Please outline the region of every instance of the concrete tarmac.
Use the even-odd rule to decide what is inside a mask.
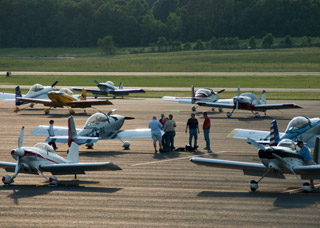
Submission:
[[[214,112],[204,107],[198,107],[196,114],[201,126],[203,120],[201,112],[208,111],[212,126],[210,137],[213,152],[209,153],[202,149],[205,145],[202,131],[199,136],[199,151],[194,153],[184,152],[154,153],[151,139],[131,139],[131,150],[123,150],[120,140],[102,140],[95,144],[93,149],[87,149],[84,145],[80,146],[80,162],[112,161],[124,170],[112,172],[89,172],[85,175],[79,175],[76,181],[72,175],[57,176],[60,184],[56,187],[49,187],[42,177],[24,174],[19,174],[12,186],[0,186],[0,227],[7,227],[213,227],[319,227],[320,192],[303,193],[300,184],[293,175],[288,175],[286,180],[265,178],[260,184],[257,192],[250,192],[248,185],[249,181],[258,177],[243,176],[242,171],[198,166],[188,160],[192,156],[254,162],[259,163],[257,149],[244,141],[225,138],[235,128],[248,128],[260,130],[268,130],[273,119],[277,119],[280,131],[284,131],[291,118],[300,115],[315,117],[319,116],[319,101],[294,101],[304,109],[276,111],[270,111],[260,118],[254,118],[251,112],[239,111],[230,119],[226,117],[226,112]],[[36,105],[33,109],[25,107],[16,113],[13,108],[14,104],[0,101],[0,161],[14,161],[10,154],[11,150],[16,148],[21,127],[25,126],[24,146],[32,146],[38,142],[44,141],[46,137],[29,135],[30,131],[38,125],[47,125],[50,119],[55,119],[55,126],[67,126],[68,109],[52,109],[49,115],[44,114],[42,105]],[[97,107],[97,109],[106,112],[114,108],[118,109],[117,114],[136,118],[125,122],[123,129],[147,128],[152,116],[172,113],[177,124],[175,143],[175,147],[184,147],[188,141],[188,136],[185,132],[186,121],[190,116],[192,106],[151,99],[126,98],[113,100],[114,106]],[[90,114],[96,113],[96,109],[88,108],[86,114],[78,108],[74,117],[77,127],[82,128]],[[58,155],[66,156],[67,145],[58,144]],[[275,103],[289,103],[293,101],[271,101]],[[7,174],[4,169],[0,169],[0,176]]]

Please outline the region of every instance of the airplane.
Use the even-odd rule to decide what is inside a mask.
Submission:
[[[227,103],[231,103],[233,99],[219,99],[219,94],[225,91],[225,89],[219,90],[221,91],[216,92],[212,89],[208,88],[204,88],[198,89],[195,93],[194,86],[195,85],[192,85],[191,90],[191,97],[181,97],[163,96],[160,100],[178,102],[182,104],[193,104],[192,109],[192,111],[196,111],[197,106],[197,102],[210,102]],[[221,112],[223,108],[219,108],[219,112]],[[214,112],[214,107],[212,109]]]
[[[276,141],[272,143],[275,145],[282,139],[291,139],[294,141],[302,141],[306,143],[308,147],[313,148],[315,145],[315,138],[320,135],[320,118],[310,118],[303,116],[297,116],[292,119],[288,124],[285,132],[278,132],[278,128],[276,120],[271,121],[271,125],[274,129],[274,136],[270,135],[270,132],[266,131],[255,130],[247,129],[240,129],[236,128],[227,136],[228,138],[241,139],[246,139],[249,137],[262,144],[270,144],[270,138],[274,138]]]
[[[302,180],[311,179],[320,179],[319,150],[320,138],[317,138],[316,147],[314,154],[314,160],[318,165],[304,165],[302,156],[297,152],[295,143],[289,139],[284,139],[279,142],[277,146],[264,147],[259,143],[249,138],[248,137],[248,142],[259,148],[258,155],[262,163],[263,164],[256,163],[214,159],[195,157],[190,158],[190,161],[198,165],[217,167],[221,168],[238,169],[243,170],[244,175],[257,176],[262,176],[258,181],[252,180],[248,183],[250,188],[253,192],[257,190],[259,186],[258,185],[264,177],[285,179],[284,174],[293,174],[302,185],[302,189],[307,192],[312,192],[312,187],[308,182],[303,183]]]
[[[53,107],[55,108],[59,107],[64,108],[62,107],[66,106],[70,107],[69,112],[71,114],[75,114],[74,110],[71,108],[87,108],[96,105],[112,105],[112,104],[109,100],[105,99],[95,100],[86,100],[86,90],[82,89],[81,95],[79,99],[72,95],[72,91],[66,88],[63,88],[58,91],[52,91],[48,93],[48,98],[50,99],[37,99],[31,98],[17,97],[18,100],[25,102],[39,103],[44,105],[45,106],[49,106],[50,108],[44,110],[45,114],[49,114],[49,110]]]
[[[238,112],[238,109],[246,110],[250,110],[253,114],[254,111],[260,111],[265,113],[265,116],[267,110],[289,109],[302,108],[296,104],[266,104],[266,92],[264,89],[261,97],[261,101],[255,94],[251,93],[244,93],[240,95],[240,86],[238,86],[237,95],[238,96],[233,97],[233,104],[228,104],[213,102],[205,102],[201,101],[195,102],[200,106],[205,106],[221,108],[233,109],[232,112],[227,112],[227,116],[229,119],[232,115],[234,111]],[[256,112],[254,117],[260,117],[260,113]]]
[[[131,93],[144,93],[146,92],[142,89],[123,89],[123,84],[121,81],[120,84],[119,89],[117,89],[112,81],[108,81],[105,83],[99,83],[98,81],[94,80],[94,81],[97,85],[99,89],[100,90],[91,89],[87,89],[87,92],[89,92],[93,94],[96,99],[99,95],[103,95],[107,96],[110,94],[112,94],[114,99],[115,98],[118,96],[121,96],[128,95]],[[83,89],[73,87],[72,89],[76,91],[80,91]]]
[[[81,129],[76,129],[74,121],[73,116],[70,116],[68,120],[68,124],[73,131],[69,132],[68,127],[61,127],[55,126],[54,129],[55,137],[47,137],[46,141],[51,142],[53,141],[59,143],[70,143],[70,139],[80,145],[85,143],[88,148],[93,148],[93,144],[102,139],[119,139],[123,144],[124,149],[129,149],[131,143],[127,141],[123,141],[123,139],[134,138],[151,138],[151,130],[149,129],[120,130],[124,123],[125,119],[134,119],[131,117],[126,117],[119,115],[110,115],[117,110],[113,108],[113,110],[107,113],[99,112],[92,115],[88,118],[83,128]],[[43,135],[48,136],[48,130],[49,126],[44,125],[40,125],[31,131],[30,135]],[[69,139],[69,135],[71,136]]]
[[[12,184],[19,173],[23,173],[39,175],[39,174],[47,180],[51,186],[57,186],[59,180],[54,176],[50,176],[48,179],[44,174],[44,172],[51,172],[52,175],[75,175],[75,179],[77,174],[85,174],[85,171],[92,171],[121,170],[121,168],[115,164],[111,162],[82,163],[79,162],[79,154],[78,145],[74,142],[72,143],[68,153],[67,159],[60,156],[55,153],[52,147],[45,143],[38,143],[33,146],[35,147],[22,147],[24,130],[23,126],[19,135],[18,148],[12,150],[11,155],[17,162],[6,162],[0,161],[0,168],[4,169],[8,172],[14,172],[14,176],[4,175],[2,180],[5,185],[9,185]]]
[[[22,95],[21,91],[20,86],[17,86],[15,89],[15,93],[0,93],[0,99],[3,99],[3,101],[8,102],[15,102],[16,104],[16,108],[18,109],[17,105],[18,106],[19,106],[26,103],[20,100],[16,99],[18,97],[26,98],[43,99],[48,99],[48,93],[52,91],[54,91],[54,86],[59,82],[57,81],[50,86],[44,86],[40,84],[35,84],[32,86],[30,88],[27,94],[23,95]],[[34,107],[34,103],[30,103],[29,105],[32,109]]]

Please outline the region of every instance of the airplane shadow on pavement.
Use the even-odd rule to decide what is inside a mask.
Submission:
[[[79,185],[82,184],[97,184],[100,182],[94,181],[86,181],[73,180],[69,181],[59,181],[58,186],[38,185],[16,185],[4,186],[0,187],[0,190],[7,191],[12,189],[12,193],[6,196],[13,199],[15,204],[19,206],[19,199],[27,198],[31,198],[36,196],[50,194],[48,193],[56,191],[77,192],[100,193],[114,193],[121,190],[123,188],[116,188],[94,187],[90,187]]]

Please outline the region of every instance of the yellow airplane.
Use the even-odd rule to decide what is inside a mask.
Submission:
[[[44,105],[45,106],[49,106],[50,108],[44,110],[45,114],[49,114],[49,110],[53,107],[55,108],[59,107],[64,108],[62,107],[66,106],[70,107],[69,112],[71,114],[75,114],[74,110],[71,108],[86,108],[90,107],[94,105],[112,105],[112,104],[109,100],[105,99],[96,100],[86,100],[86,90],[84,89],[83,88],[79,99],[75,96],[73,96],[71,90],[70,90],[66,88],[63,88],[58,91],[52,91],[48,93],[48,98],[50,99],[37,99],[29,98],[17,97],[18,100],[28,103],[39,103]]]

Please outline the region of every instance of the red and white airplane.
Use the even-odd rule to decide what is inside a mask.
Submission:
[[[79,163],[79,155],[78,146],[76,143],[72,142],[68,155],[66,159],[56,154],[52,147],[47,144],[43,143],[38,143],[33,147],[22,147],[23,139],[24,127],[22,127],[18,143],[18,148],[12,150],[11,153],[12,157],[17,161],[15,162],[6,162],[0,161],[0,168],[4,169],[8,172],[14,172],[14,174],[11,178],[9,175],[4,175],[2,179],[3,183],[6,185],[12,184],[19,173],[35,174],[36,175],[41,174],[50,184],[54,186],[58,184],[57,178],[54,176],[50,176],[48,179],[44,174],[44,172],[51,172],[52,175],[70,175],[85,174],[85,171],[97,171],[118,170],[122,169],[115,164],[110,162],[84,163]]]
[[[207,102],[222,103],[231,103],[233,99],[219,99],[219,94],[225,91],[225,89],[219,90],[221,91],[216,92],[212,89],[208,88],[202,88],[198,89],[195,93],[194,86],[195,85],[192,85],[191,90],[191,97],[181,97],[163,96],[160,100],[178,102],[182,104],[193,104],[192,109],[192,111],[196,111],[198,101],[199,102],[203,102],[203,103]],[[219,108],[219,111],[222,111],[222,108]],[[214,107],[212,109],[214,112]]]
[[[260,117],[260,115],[258,111],[266,113],[267,110],[291,109],[300,108],[302,108],[298,105],[293,103],[285,104],[266,104],[266,91],[263,91],[263,93],[260,101],[258,98],[255,94],[251,93],[244,93],[240,95],[240,86],[238,86],[237,95],[238,96],[233,97],[233,104],[229,104],[217,102],[209,102],[199,101],[196,103],[200,106],[208,106],[213,108],[217,107],[218,108],[222,108],[233,109],[232,112],[227,112],[227,116],[229,119],[232,115],[234,111],[238,112],[238,109],[247,110],[251,111],[252,113],[256,110],[255,117]]]

